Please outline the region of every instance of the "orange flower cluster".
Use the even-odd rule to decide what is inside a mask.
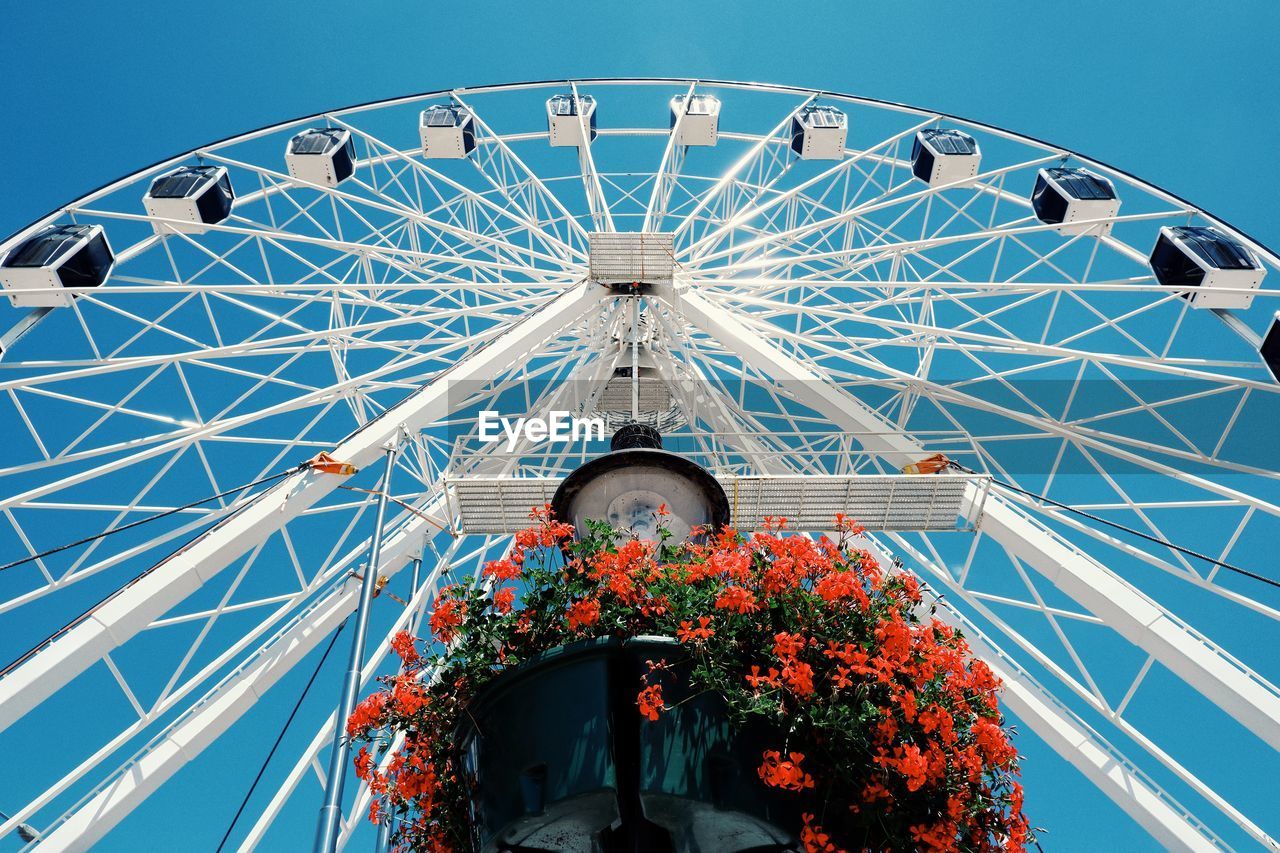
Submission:
[[[786,760],[776,751],[765,751],[764,760],[758,771],[761,780],[767,785],[789,791],[799,792],[815,786],[814,778],[802,770],[800,765],[804,758],[803,753],[791,752]]]
[[[664,710],[665,706],[662,694],[662,687],[659,683],[647,686],[638,693],[637,702],[641,715],[653,722],[658,720],[660,712]]]
[[[804,821],[791,829],[806,853],[837,853],[850,848],[962,851],[1022,850],[1031,839],[1017,780],[1017,754],[998,714],[998,681],[953,629],[936,619],[920,621],[921,585],[908,573],[886,573],[855,541],[862,529],[849,518],[836,517],[836,540],[787,534],[785,519],[769,519],[764,530],[746,538],[731,530],[716,530],[691,543],[649,542],[594,528],[572,543],[573,528],[554,520],[546,507],[531,512],[533,525],[515,536],[510,553],[483,566],[484,587],[461,585],[441,589],[429,625],[436,655],[420,655],[411,636],[398,634],[392,645],[404,669],[358,707],[347,724],[348,735],[367,744],[356,756],[356,771],[379,797],[370,819],[393,822],[398,849],[439,851],[470,849],[470,795],[453,734],[471,696],[499,673],[555,646],[600,636],[668,636],[679,642],[679,661],[654,661],[637,686],[636,703],[642,719],[653,723],[680,704],[666,705],[663,682],[686,679],[679,695],[714,691],[742,713],[777,732],[774,748],[762,750],[757,776],[769,795],[792,800]],[[404,748],[391,756],[375,754],[395,731],[404,735]]]

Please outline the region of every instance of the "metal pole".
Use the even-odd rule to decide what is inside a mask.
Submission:
[[[375,842],[374,853],[388,853],[391,845],[390,841],[393,818],[389,816],[378,825],[378,830]],[[413,561],[411,589],[411,594],[416,595],[419,587],[422,561],[420,557],[414,557]],[[408,629],[411,634],[416,630],[416,613],[411,615]]]
[[[315,845],[315,853],[335,853],[342,820],[342,797],[350,748],[350,744],[345,735],[345,722],[353,713],[360,688],[367,630],[377,579],[377,574],[383,535],[383,525],[392,472],[399,442],[398,435],[386,447],[386,465],[381,487],[378,494],[375,527],[372,538],[368,565],[365,569],[348,667],[343,684],[327,778],[325,800],[321,809]]]
[[[394,819],[388,816],[385,820],[378,825],[378,830],[375,844],[374,853],[387,853],[390,849],[391,821]]]

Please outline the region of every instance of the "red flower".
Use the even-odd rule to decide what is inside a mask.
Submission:
[[[415,646],[415,638],[406,631],[401,631],[394,636],[391,643],[392,649],[401,659],[405,666],[412,666],[418,662],[420,658]]]
[[[793,694],[803,698],[811,696],[814,692],[814,671],[808,663],[794,660],[790,660],[784,666],[782,672],[782,679]]]
[[[495,610],[501,614],[506,614],[511,611],[515,596],[515,587],[506,587],[496,591],[493,597]]]
[[[751,669],[751,673],[745,676],[745,680],[750,684],[752,688],[758,691],[761,684],[765,684],[775,688],[778,684],[779,671],[775,668],[770,668],[767,675],[760,675],[760,667],[754,664]]]
[[[718,596],[715,602],[715,608],[728,610],[742,614],[746,614],[754,612],[759,609],[755,596],[751,591],[739,586],[729,586]]]
[[[356,775],[360,780],[364,780],[368,777],[372,764],[372,758],[367,747],[362,746],[355,758],[354,762]]]
[[[651,721],[656,721],[659,717],[659,713],[665,709],[661,685],[650,685],[641,690],[637,698],[637,703],[641,714]]]
[[[521,575],[521,568],[516,562],[509,558],[490,562],[484,568],[484,574],[500,582],[507,582],[517,580]],[[530,531],[522,531],[527,533]]]
[[[566,618],[569,629],[575,631],[593,626],[599,621],[600,609],[599,602],[593,599],[585,599],[571,605],[566,612]]]
[[[380,724],[382,715],[387,702],[388,694],[384,693],[375,693],[365,698],[354,710],[347,722],[346,728],[348,736],[352,737],[359,733],[363,733]]]
[[[786,632],[780,632],[774,636],[774,653],[781,661],[796,656],[806,647],[807,643],[804,638],[799,635]]]
[[[714,629],[708,627],[711,621],[709,617],[703,616],[699,618],[699,627],[694,628],[690,621],[685,620],[680,623],[680,627],[676,632],[677,637],[681,642],[697,644],[711,638],[715,634]]]
[[[814,823],[815,816],[811,813],[806,813],[802,815],[804,825],[801,834],[801,841],[804,846],[805,853],[845,853],[841,849],[836,847],[831,841],[828,833],[822,831],[821,827]]]
[[[429,625],[434,636],[441,642],[447,644],[451,643],[457,635],[458,629],[462,626],[466,612],[466,603],[445,596],[453,588],[445,588],[437,598],[434,610],[429,621]]]
[[[797,792],[816,786],[813,777],[801,769],[800,765],[804,758],[804,753],[789,752],[789,760],[783,760],[779,751],[765,751],[763,755],[764,761],[758,770],[760,778],[769,786]]]
[[[920,748],[913,744],[905,744],[895,748],[893,757],[887,757],[880,760],[883,765],[896,769],[904,778],[908,791],[918,791],[927,782],[928,765],[921,752]]]

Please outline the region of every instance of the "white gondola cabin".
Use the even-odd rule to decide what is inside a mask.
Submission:
[[[234,195],[227,168],[223,166],[184,166],[156,178],[142,200],[149,216],[178,221],[166,223],[154,222],[154,229],[160,234],[169,229],[194,234],[204,233],[209,225],[220,223],[230,216]]]
[[[959,130],[942,128],[930,128],[919,131],[916,135],[912,152],[912,172],[915,177],[932,187],[967,181],[978,175],[981,158],[980,146],[973,137]]]
[[[594,140],[597,134],[596,100],[589,95],[558,94],[549,99],[546,104],[550,145],[554,147],[579,147]]]
[[[1266,273],[1258,257],[1245,246],[1213,227],[1186,226],[1182,227],[1162,227],[1150,257],[1150,265],[1157,280],[1164,286],[1196,288],[1186,295],[1193,307],[1240,309],[1248,308]]]
[[[813,105],[800,110],[792,117],[790,145],[793,151],[803,159],[837,160],[843,158],[848,128],[846,114],[834,107]]]
[[[476,136],[474,118],[467,109],[454,105],[434,105],[421,112],[419,127],[423,156],[429,159],[464,159],[476,148]]]
[[[65,307],[71,304],[73,295],[63,288],[97,287],[103,284],[114,267],[114,256],[101,225],[61,225],[47,227],[11,250],[0,261],[0,284],[8,291],[28,291],[9,293],[10,302],[17,308]]]
[[[285,157],[289,174],[294,178],[321,186],[334,187],[354,174],[355,162],[354,142],[350,131],[342,128],[307,129],[295,136],[287,143]]]
[[[1039,169],[1031,200],[1036,217],[1043,223],[1059,225],[1058,233],[1066,235],[1080,234],[1087,231],[1100,235],[1111,234],[1112,222],[1081,224],[1091,220],[1107,219],[1117,214],[1121,203],[1111,181],[1086,169],[1065,167]]]
[[[718,122],[721,106],[719,99],[710,95],[696,94],[691,96],[677,95],[670,100],[670,125],[672,132],[677,134],[676,144],[688,146],[714,146],[718,139]]]

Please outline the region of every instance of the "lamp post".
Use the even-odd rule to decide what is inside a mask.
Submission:
[[[345,722],[353,713],[360,687],[367,631],[372,602],[376,588],[386,506],[391,484],[391,478],[399,442],[398,437],[386,445],[386,465],[377,499],[375,527],[371,540],[369,562],[364,573],[350,657],[341,694],[327,779],[325,799],[321,809],[315,844],[315,853],[335,853],[341,824],[342,795],[351,744],[345,736]]]

